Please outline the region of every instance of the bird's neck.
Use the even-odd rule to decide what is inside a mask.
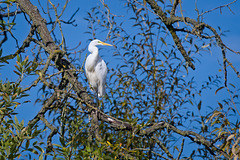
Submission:
[[[98,48],[96,47],[94,47],[91,52],[91,54],[96,55],[94,56],[98,57]]]
[[[92,55],[92,64],[95,64],[93,65],[97,64],[97,62],[99,59],[98,48],[96,47],[94,47],[91,53]]]

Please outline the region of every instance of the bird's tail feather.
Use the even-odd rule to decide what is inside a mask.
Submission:
[[[99,85],[98,90],[98,96],[101,97],[105,95],[105,86],[103,85]]]

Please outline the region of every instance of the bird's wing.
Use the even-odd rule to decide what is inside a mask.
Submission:
[[[103,59],[101,58],[99,58],[98,62],[95,68],[95,71],[98,78],[103,84],[105,84],[107,75],[107,66]]]
[[[99,60],[95,68],[95,72],[98,80],[97,84],[98,88],[98,96],[101,97],[105,94],[105,85],[107,74],[107,67],[105,62],[100,57]]]
[[[89,78],[89,68],[88,70],[89,66],[89,62],[90,58],[88,57],[91,55],[89,55],[86,60],[85,65],[85,72],[88,80]]]
[[[85,65],[85,71],[95,72],[94,71],[96,63],[94,59],[94,55],[93,54],[89,54],[89,55],[86,60]]]

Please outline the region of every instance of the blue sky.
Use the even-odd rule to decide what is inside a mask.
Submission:
[[[76,16],[75,16],[77,27],[73,27],[69,25],[63,25],[63,32],[65,36],[68,47],[73,49],[81,40],[81,44],[80,48],[84,48],[89,43],[88,38],[93,38],[84,32],[88,31],[88,24],[84,17],[86,17],[91,8],[96,6],[96,4],[101,5],[100,1],[96,0],[81,1],[77,0],[71,0],[68,5],[62,19],[68,20],[73,13],[79,8],[80,9]],[[222,8],[222,15],[219,10],[219,9],[205,15],[204,22],[216,28],[220,26],[222,30],[227,31],[225,37],[222,37],[225,44],[229,47],[237,51],[240,51],[240,3],[237,2],[231,6],[232,11],[236,14],[232,14],[227,8]],[[202,56],[198,56],[201,62],[196,62],[196,70],[194,71],[190,70],[190,75],[195,75],[195,81],[200,85],[204,81],[208,80],[208,74],[217,73],[219,69],[223,69],[219,65],[222,61],[221,50],[218,48],[213,48],[212,54],[206,53],[202,53]],[[21,120],[24,119],[25,123],[37,114],[41,107],[39,104],[34,104],[35,99],[40,96],[37,92],[39,88],[36,88],[30,92],[30,103],[21,105],[17,110],[20,114],[16,116]],[[25,23],[23,14],[16,19],[17,24],[13,33],[19,40],[20,45],[27,35],[29,30],[29,25]],[[200,12],[212,9],[220,5],[224,5],[230,2],[226,0],[198,0],[197,5]],[[14,59],[9,65],[2,67],[0,77],[3,81],[7,79],[11,81],[15,81],[17,77],[12,70],[12,65],[16,63]],[[113,14],[122,15],[121,13],[124,9],[124,2],[121,0],[104,0],[109,5],[110,9]],[[192,18],[196,18],[196,12],[194,11],[195,5],[195,0],[185,0],[183,6],[183,12],[184,16],[189,16]],[[202,97],[207,100],[203,102],[203,106],[206,106],[210,104],[216,105],[218,100],[227,95],[221,93],[217,96],[214,96],[215,89],[213,89],[211,94],[207,93]],[[10,38],[3,48],[3,55],[12,54],[16,51],[16,42]],[[108,64],[108,68],[115,68],[116,62],[111,53],[112,49],[104,49],[107,55],[102,55],[102,56]],[[240,56],[230,52],[227,52],[227,56],[234,65],[240,72]],[[232,69],[228,68],[228,78],[229,82],[233,82],[236,84],[240,84],[239,78],[237,78]],[[32,81],[32,79],[26,79],[22,86],[28,86]],[[97,36],[100,40],[107,38],[103,35]],[[56,0],[52,3],[58,4]],[[89,52],[85,51],[83,56]]]

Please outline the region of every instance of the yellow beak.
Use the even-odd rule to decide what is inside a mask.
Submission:
[[[112,46],[112,45],[107,43],[101,42],[99,42],[103,45]]]

